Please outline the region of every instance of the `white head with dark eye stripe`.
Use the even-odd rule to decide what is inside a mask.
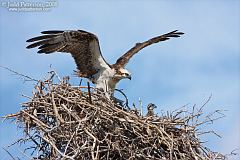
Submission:
[[[127,70],[123,68],[118,68],[120,69],[117,69],[115,74],[114,77],[114,78],[118,80],[125,79],[126,78],[131,80],[131,73]]]

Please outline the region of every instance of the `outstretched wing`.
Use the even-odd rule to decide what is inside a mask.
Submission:
[[[115,64],[113,64],[113,67],[116,68],[121,68],[125,67],[125,66],[129,61],[133,55],[134,55],[142,49],[152,44],[157,43],[161,41],[164,41],[170,39],[172,37],[180,37],[180,35],[185,34],[181,32],[177,32],[179,31],[177,30],[170,32],[166,34],[161,35],[150,39],[144,42],[140,43],[138,43],[132,48],[128,51],[122,56],[118,59],[117,60]]]
[[[94,34],[82,30],[78,30],[74,31],[45,31],[41,32],[43,35],[29,39],[27,42],[34,42],[26,47],[29,49],[30,48],[38,47],[39,50],[38,53],[42,53],[49,54],[55,52],[65,52],[70,53],[73,57],[77,65],[78,71],[79,69],[78,74],[79,76],[88,78],[95,74],[100,70],[104,68],[110,68],[109,64],[106,62],[102,56],[100,49],[98,38]]]

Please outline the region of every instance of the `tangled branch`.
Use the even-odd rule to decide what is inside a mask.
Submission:
[[[216,133],[212,131],[207,132],[199,131],[198,127],[207,124],[223,116],[218,110],[201,120],[203,105],[198,111],[194,105],[192,112],[190,112],[182,108],[170,113],[166,113],[160,116],[156,115],[150,116],[142,115],[135,105],[134,109],[126,108],[105,97],[103,93],[97,90],[90,91],[90,86],[71,86],[68,80],[64,79],[58,84],[54,84],[52,80],[54,74],[50,79],[42,81],[37,81],[34,91],[28,102],[22,104],[22,108],[18,113],[5,116],[6,119],[15,119],[21,127],[22,126],[27,137],[20,140],[17,142],[28,141],[33,142],[33,146],[29,147],[33,151],[31,156],[36,159],[109,159],[165,159],[176,160],[180,159],[189,160],[203,160],[224,159],[225,157],[219,153],[213,152],[206,148],[200,140],[199,136],[207,133]],[[89,89],[83,92],[82,88]]]

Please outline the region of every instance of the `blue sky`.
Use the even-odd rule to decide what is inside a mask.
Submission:
[[[0,7],[0,65],[8,67],[37,79],[42,79],[50,69],[50,64],[61,76],[72,75],[76,67],[70,55],[66,54],[60,54],[42,55],[36,54],[36,50],[25,50],[27,39],[38,35],[42,30],[62,29],[60,30],[81,29],[95,33],[99,38],[102,52],[106,60],[110,63],[114,63],[116,59],[137,43],[155,36],[169,32],[176,29],[186,33],[180,38],[153,45],[143,50],[131,60],[127,67],[132,73],[132,81],[124,80],[120,82],[118,88],[124,89],[129,98],[131,103],[137,103],[140,96],[145,106],[151,102],[158,106],[158,110],[173,110],[189,103],[189,107],[195,104],[199,106],[212,94],[212,99],[205,109],[206,113],[218,109],[225,109],[226,117],[214,123],[211,127],[223,137],[221,139],[211,136],[207,137],[209,147],[216,151],[228,153],[235,149],[240,147],[240,108],[240,1],[234,0],[230,1],[224,0],[216,1],[194,1],[184,0],[180,2],[176,0],[169,1],[161,0],[134,0],[130,2],[126,0],[116,2],[108,0],[102,1],[72,1],[58,1],[58,5],[47,12],[12,12],[3,6]],[[27,101],[20,94],[32,95],[33,83],[29,82],[24,83],[20,78],[5,70],[0,69],[0,116],[19,111],[21,102]],[[13,123],[5,122],[0,124],[0,148],[9,144],[17,138],[21,132]],[[0,155],[3,155],[3,159],[9,159],[5,152],[0,149]]]

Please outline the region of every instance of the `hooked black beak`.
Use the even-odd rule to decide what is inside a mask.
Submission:
[[[131,76],[130,74],[127,78],[130,80],[131,80]]]

